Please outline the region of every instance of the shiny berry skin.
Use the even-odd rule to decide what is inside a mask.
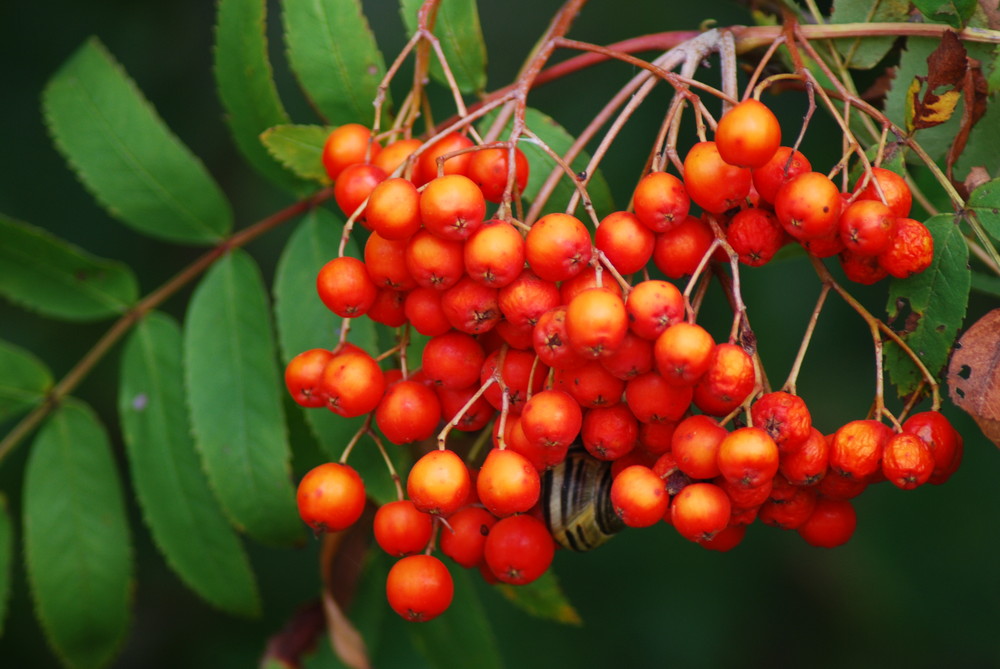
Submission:
[[[509,158],[509,149],[503,148],[489,148],[479,150],[473,153],[467,165],[466,174],[481,190],[486,200],[495,203],[500,203],[508,182]],[[514,148],[515,163],[514,194],[523,193],[528,181],[530,167],[527,158],[519,148]]]
[[[456,511],[465,504],[472,485],[468,469],[461,457],[453,451],[436,449],[427,453],[415,462],[409,473],[406,486],[408,496],[417,508],[423,512],[446,516]]]
[[[893,277],[904,279],[928,269],[933,261],[934,249],[933,236],[923,223],[909,218],[897,218],[894,230],[886,249],[879,254],[877,260],[879,265]]]
[[[492,329],[502,317],[498,302],[498,290],[482,285],[466,275],[445,291],[442,297],[442,308],[447,319],[456,330],[470,334],[481,334]]]
[[[502,288],[516,279],[523,269],[525,257],[525,244],[521,233],[511,224],[505,221],[493,219],[487,221],[466,240],[463,252],[466,272],[476,281],[495,288]]]
[[[933,484],[943,483],[955,470],[961,461],[963,449],[963,440],[959,432],[955,429],[944,415],[937,411],[932,410],[917,413],[910,416],[902,425],[903,432],[911,433],[917,435],[929,446],[935,461],[934,470],[929,482]]]
[[[654,342],[654,353],[657,369],[666,381],[673,384],[692,386],[708,371],[715,346],[712,336],[702,326],[682,321],[667,328]]]
[[[427,622],[442,614],[451,604],[454,593],[454,583],[449,571],[441,560],[431,555],[411,555],[398,560],[390,570],[386,582],[386,595],[391,608],[405,620],[413,622]]]
[[[479,342],[473,336],[457,331],[450,331],[432,338],[426,343],[422,356],[422,369],[429,380],[434,384],[444,388],[455,389],[467,387],[479,381],[481,369],[487,355]]]
[[[684,185],[691,199],[706,212],[719,214],[740,205],[749,193],[751,185],[751,174],[749,169],[732,165],[724,161],[714,141],[708,141],[695,144],[684,159]]]
[[[440,422],[441,408],[437,395],[431,388],[417,381],[409,380],[398,382],[387,389],[375,412],[375,422],[379,429],[390,442],[400,445],[427,439],[434,435]]]
[[[715,139],[720,155],[727,163],[741,167],[755,168],[765,165],[774,155],[781,143],[781,129],[778,120],[768,107],[757,100],[751,98],[743,101],[728,110],[720,119],[716,130]]]
[[[558,390],[544,390],[533,395],[525,404],[521,414],[521,427],[527,441],[543,448],[568,448],[576,439],[582,427],[583,413],[579,403],[568,393]]]
[[[484,508],[477,506],[465,506],[449,516],[447,526],[443,527],[439,536],[439,545],[442,552],[461,566],[467,568],[474,568],[483,561],[486,538],[498,519]]]
[[[857,522],[856,512],[849,501],[819,497],[816,502],[815,508],[805,523],[798,527],[797,531],[808,544],[819,547],[831,548],[842,545],[848,541],[854,533]]]
[[[595,246],[604,253],[608,260],[620,274],[627,275],[640,271],[645,267],[652,256],[655,243],[655,235],[647,226],[643,225],[635,215],[625,211],[617,211],[610,214],[601,220],[595,233]]]
[[[687,217],[690,209],[690,199],[683,183],[679,178],[666,172],[651,172],[640,179],[633,194],[633,209],[635,217],[647,228],[654,232],[663,232],[677,225]]]
[[[782,185],[800,174],[812,171],[811,162],[801,153],[789,147],[783,146],[778,148],[768,162],[759,167],[752,169],[752,180],[754,187],[761,198],[766,202],[773,204],[777,194]]]
[[[381,400],[385,389],[385,382],[383,374],[378,364],[369,354],[353,345],[335,353],[324,369],[320,382],[320,391],[326,398],[325,406],[335,413],[348,418],[360,416],[372,412]]]
[[[655,265],[669,278],[676,279],[694,274],[716,238],[709,224],[700,218],[689,216],[666,231],[656,235],[652,258]]]
[[[577,218],[567,214],[553,213],[542,217],[533,224],[525,239],[526,258],[533,271],[540,277],[549,281],[561,281],[572,278],[586,267],[592,255],[591,237],[585,225]]]
[[[398,500],[381,505],[376,512],[373,522],[373,534],[381,549],[393,556],[400,557],[421,552],[430,541],[433,529],[433,517],[418,510],[410,500]]]
[[[509,411],[520,414],[529,394],[533,395],[540,392],[545,384],[548,368],[543,364],[536,364],[536,357],[533,352],[509,348],[504,356],[500,377],[505,385]],[[500,356],[500,350],[488,354],[480,373],[480,382],[484,383],[497,372]],[[503,392],[495,382],[484,392],[484,396],[496,410],[503,410]]]
[[[792,450],[782,452],[780,457],[779,470],[782,475],[794,485],[805,486],[817,485],[825,475],[828,467],[829,455],[829,443],[825,436],[815,428],[810,428],[810,433],[808,438]]]
[[[888,249],[896,224],[896,218],[887,206],[877,200],[856,200],[844,209],[838,222],[839,233],[846,249],[862,255],[877,255]]]
[[[360,517],[364,510],[366,499],[363,481],[357,471],[348,465],[332,462],[322,464],[312,469],[303,477],[298,485],[296,499],[300,518],[316,532],[344,530],[354,524]]]
[[[904,178],[896,173],[884,168],[873,167],[872,174],[867,186],[859,191],[857,198],[861,200],[873,200],[882,201],[874,182],[877,182],[894,217],[901,218],[909,216],[912,204],[912,193]],[[864,181],[863,175],[855,186],[856,191]]]
[[[452,132],[438,140],[421,153],[417,160],[413,175],[413,181],[416,186],[420,187],[439,176],[438,159],[448,154],[473,146],[473,141],[458,132]],[[465,174],[472,156],[472,152],[464,152],[450,157],[443,161],[443,167],[441,171],[442,175],[457,174]]]
[[[334,198],[345,217],[354,217],[357,222],[370,229],[371,227],[367,219],[367,206],[365,202],[370,196],[376,187],[384,181],[387,175],[379,168],[367,162],[347,166],[341,173],[334,186]]]
[[[566,326],[571,348],[580,356],[587,359],[595,359],[611,354],[621,344],[628,329],[628,318],[625,305],[620,296],[611,291],[601,288],[591,288],[575,296],[567,305]]]
[[[364,315],[376,300],[377,287],[370,277],[364,263],[357,259],[349,256],[331,259],[318,272],[316,281],[318,294],[321,300],[331,311],[344,318],[350,318]]]
[[[729,497],[718,485],[706,482],[696,482],[685,486],[673,499],[670,505],[670,513],[671,523],[680,535],[691,541],[702,541],[710,539],[726,528],[729,523],[731,511],[731,503]]]
[[[631,330],[639,336],[653,341],[670,326],[683,320],[685,315],[685,306],[682,292],[673,284],[666,281],[653,279],[637,283],[630,292],[626,301],[626,306]]]
[[[491,572],[502,582],[514,585],[523,585],[534,581],[546,571],[554,558],[555,548],[555,541],[542,521],[530,515],[520,514],[501,519],[491,528],[485,544],[484,557]]]
[[[581,360],[580,364],[574,367],[566,369],[558,369],[555,375],[555,387],[568,393],[583,407],[588,408],[611,406],[621,401],[622,392],[625,388],[625,382],[611,374],[600,362]]]
[[[421,223],[419,208],[420,196],[416,188],[409,180],[399,177],[394,177],[378,183],[371,192],[365,212],[368,227],[376,231],[385,239],[407,239],[419,230]]]
[[[667,381],[658,372],[652,371],[632,378],[626,383],[625,390],[626,402],[632,412],[639,421],[649,423],[665,423],[679,420],[689,409],[693,393],[693,387],[689,385],[678,385]]]
[[[659,522],[667,511],[670,504],[670,498],[666,491],[664,481],[647,466],[635,464],[624,468],[613,480],[610,494],[611,502],[616,514],[628,527],[649,527]]]
[[[486,207],[481,190],[467,177],[459,173],[438,177],[429,182],[420,194],[419,205],[420,217],[426,229],[439,237],[452,240],[464,240],[480,228],[485,219]]]
[[[418,149],[422,146],[423,142],[415,138],[403,139],[394,141],[387,145],[374,156],[371,161],[376,166],[381,168],[387,175],[391,175]]]
[[[287,388],[294,401],[301,406],[313,408],[325,406],[327,400],[320,388],[320,384],[324,369],[333,356],[331,351],[324,349],[311,349],[298,354],[291,359],[285,369],[284,378]]]
[[[684,419],[677,424],[671,439],[671,450],[676,460],[678,468],[693,479],[711,479],[721,474],[717,461],[718,447],[729,432],[706,415],[695,414]]]
[[[638,421],[626,405],[619,403],[612,406],[592,408],[584,414],[580,437],[586,450],[594,457],[601,460],[615,460],[630,452],[635,446],[638,434]]]
[[[326,139],[322,154],[322,162],[330,180],[335,182],[345,168],[351,165],[364,162],[369,151],[369,145],[371,138],[371,133],[370,129],[360,124],[350,123],[335,128]],[[370,149],[370,158],[376,158],[381,147],[377,142],[371,142]]]
[[[791,236],[801,241],[824,237],[836,232],[843,201],[838,188],[826,175],[816,172],[808,172],[796,176],[781,187],[775,197],[775,211],[778,221]]]
[[[717,465],[723,477],[735,486],[747,488],[758,488],[773,479],[779,468],[779,453],[777,445],[767,432],[758,427],[743,427],[735,430],[727,435],[719,445],[717,455]]]
[[[540,495],[541,485],[538,471],[524,456],[512,450],[495,448],[490,450],[480,469],[476,482],[478,496],[485,507],[494,515],[502,518],[513,514],[526,512],[537,503]]]

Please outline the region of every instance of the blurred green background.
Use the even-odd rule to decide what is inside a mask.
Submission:
[[[969,419],[948,405],[945,411],[967,438],[964,464],[947,484],[903,492],[883,483],[858,498],[859,529],[847,545],[831,551],[808,547],[797,535],[754,524],[743,544],[727,555],[706,551],[681,539],[667,526],[628,531],[593,554],[558,554],[553,569],[585,622],[578,628],[532,619],[474,578],[508,667],[791,666],[1000,666],[1000,577],[997,570],[1000,456]],[[123,0],[7,0],[0,5],[1,147],[0,212],[43,227],[97,255],[127,261],[138,274],[143,292],[152,290],[197,255],[197,250],[154,243],[115,222],[89,198],[50,143],[39,110],[39,95],[49,75],[90,35],[100,36],[176,134],[201,157],[233,202],[239,226],[245,226],[289,202],[284,195],[264,185],[240,159],[224,125],[211,74],[214,3],[198,0],[130,2]],[[238,620],[216,612],[192,595],[165,566],[133,505],[129,510],[137,561],[133,627],[115,667],[255,667],[269,636],[318,591],[318,541],[296,552],[249,546],[262,588],[265,612],[261,620]],[[867,412],[874,385],[870,338],[861,320],[833,296],[823,314],[799,384],[817,425],[826,432]],[[785,377],[820,287],[807,263],[801,257],[744,273],[746,298],[765,364],[776,385]],[[749,22],[749,10],[734,1],[706,0],[697,3],[591,0],[570,34],[578,39],[608,43],[646,32],[696,28],[708,18],[721,25]],[[551,0],[490,0],[479,3],[489,52],[491,86],[507,83],[559,4]],[[3,302],[0,306],[0,337],[35,352],[61,377],[104,331],[107,323],[72,325],[42,319]],[[621,64],[609,64],[537,91],[531,102],[577,132],[633,70]],[[34,618],[22,566],[16,565],[11,603],[0,644],[0,667],[57,667]],[[638,112],[605,162],[605,173],[622,206],[642,169],[651,136],[665,108],[665,90]],[[77,391],[96,407],[108,425],[115,425],[116,353],[108,356]],[[421,667],[404,625],[389,615],[379,645],[380,667]],[[368,0],[364,5],[388,61],[403,44],[403,28],[394,2]],[[296,122],[315,121],[284,65],[275,1],[271,3],[272,48],[281,91]],[[817,118],[806,137],[806,153],[824,172],[839,156],[839,133],[831,122]],[[0,489],[17,510],[27,446],[23,444],[0,468]],[[280,229],[249,247],[269,277],[289,231]],[[770,99],[787,127],[797,129],[805,104],[800,93]],[[719,338],[729,329],[720,294],[710,293],[704,319]],[[885,285],[855,291],[874,312],[884,313]],[[969,321],[997,304],[973,294]],[[167,302],[164,309],[181,317],[188,290]]]

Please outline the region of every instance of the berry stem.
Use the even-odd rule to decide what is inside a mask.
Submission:
[[[480,398],[489,386],[497,380],[495,377],[489,377],[480,387],[476,392],[453,417],[439,433],[437,439],[438,450],[445,450],[447,438],[451,430],[455,428],[474,403]]]
[[[355,433],[345,447],[338,461],[341,464],[346,464],[351,453],[364,434],[372,432],[371,425],[373,414],[369,413],[365,417],[363,424]]]
[[[397,500],[403,500],[405,496],[401,481],[401,478],[397,472],[381,438],[370,426],[370,413],[369,419],[366,423],[366,432],[373,440],[382,456],[394,485],[397,495]]]

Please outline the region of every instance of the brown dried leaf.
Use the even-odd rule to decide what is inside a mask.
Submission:
[[[972,417],[986,436],[1000,448],[1000,307],[986,314],[970,327],[958,341],[950,362],[948,372],[948,382],[952,401]]]
[[[321,559],[324,586],[322,599],[328,633],[333,650],[344,664],[353,669],[370,669],[371,665],[366,645],[359,631],[344,612],[353,599],[364,564],[363,556],[370,542],[370,537],[367,531],[361,528],[371,528],[374,512],[373,507],[369,504],[360,520],[350,528],[341,532],[329,533],[324,536]]]
[[[288,669],[300,669],[303,665],[303,657],[312,652],[324,627],[324,613],[319,601],[314,601],[299,608],[283,629],[269,639],[261,666],[266,667],[282,667]]]
[[[968,58],[962,91],[964,100],[964,104],[960,128],[949,150],[946,161],[947,175],[951,180],[954,165],[963,152],[972,129],[985,113],[987,108],[988,88],[988,83],[982,72],[982,65],[977,59]],[[968,191],[961,196],[968,197]]]
[[[945,31],[941,43],[927,58],[928,73],[926,77],[915,77],[908,90],[907,111],[907,129],[911,130],[932,127],[945,122],[951,117],[962,95],[962,87],[968,66],[967,52],[953,31]],[[939,88],[949,89],[938,93]]]
[[[987,20],[987,28],[994,30],[1000,29],[1000,8],[996,0],[979,0],[980,7]]]
[[[991,176],[984,166],[975,166],[970,169],[963,183],[963,185],[967,193],[972,193],[975,189],[991,180]]]

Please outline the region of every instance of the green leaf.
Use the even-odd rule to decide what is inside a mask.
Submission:
[[[374,99],[386,70],[383,58],[358,0],[282,0],[284,26],[289,62],[304,91],[328,123],[338,125],[353,122],[371,126],[374,120]]]
[[[909,0],[836,0],[830,18],[832,23],[904,22],[909,18]],[[867,37],[861,38],[833,40],[848,67],[859,69],[870,69],[880,62],[892,47],[895,37]]]
[[[530,168],[528,181],[523,194],[525,200],[533,201],[554,168],[561,171],[556,162],[535,142],[522,138],[518,145],[528,159]],[[574,137],[552,118],[536,109],[528,108],[525,115],[526,126],[531,130],[558,155],[564,155],[574,142]],[[591,176],[586,189],[599,216],[614,211],[614,204],[610,189],[601,171],[597,169]],[[576,189],[569,176],[563,173],[546,205],[545,212],[564,211]],[[581,152],[570,166],[576,171],[584,170],[591,158],[587,153]],[[485,116],[480,128],[484,132],[496,117],[496,113]],[[509,138],[510,122],[500,137]]]
[[[130,78],[96,38],[92,38],[76,51],[49,82],[43,94],[43,107],[48,126],[57,146],[85,185],[110,214],[143,234],[169,241],[196,244],[209,244],[219,242],[231,228],[232,212],[222,192],[199,159],[170,131]]]
[[[519,608],[534,616],[552,621],[579,626],[582,625],[582,620],[578,613],[568,600],[553,573],[549,570],[533,582],[522,586],[516,586],[501,584],[497,586],[502,595]]]
[[[77,401],[67,400],[49,418],[33,442],[26,468],[23,496],[24,534],[26,567],[38,617],[52,646],[67,665],[83,669],[106,666],[114,658],[125,636],[129,622],[133,567],[129,533],[122,490],[107,434],[91,408]]]
[[[28,351],[0,339],[0,423],[17,414],[29,410],[44,401],[46,393],[51,389],[53,382],[51,373],[44,363]]]
[[[9,513],[6,497],[0,493],[0,636],[2,638],[7,608],[10,596],[14,556],[14,528]]]
[[[930,22],[946,23],[956,28],[962,28],[973,14],[977,6],[976,0],[913,0],[914,5]]]
[[[322,153],[325,142],[331,131],[330,127],[315,125],[279,125],[266,130],[260,135],[260,140],[272,157],[298,177],[328,185],[330,181],[322,162]]]
[[[934,260],[928,269],[907,279],[893,279],[890,286],[887,308],[890,323],[933,375],[937,376],[947,361],[951,348],[965,315],[971,280],[966,242],[953,214],[939,214],[925,222],[934,239]],[[917,367],[900,347],[890,344],[885,348],[885,363],[891,379],[902,397],[916,389],[923,377]]]
[[[262,175],[273,183],[293,192],[301,192],[305,185],[278,164],[261,143],[260,134],[269,127],[289,123],[290,119],[278,95],[268,54],[268,42],[266,34],[266,0],[219,0],[217,19],[214,70],[220,98],[226,113],[226,120],[238,148],[251,165]]]
[[[967,207],[975,213],[977,219],[994,239],[1000,240],[1000,179],[995,179],[977,187],[970,195]]]
[[[432,32],[439,41],[446,60],[458,87],[463,93],[478,93],[486,87],[486,48],[475,0],[451,0],[439,4]],[[415,34],[418,27],[418,12],[424,0],[402,0],[400,8],[404,22],[411,37]],[[434,79],[447,86],[448,81],[438,57],[432,53],[430,72]]]
[[[108,318],[125,312],[138,298],[138,283],[130,268],[122,263],[98,258],[54,236],[42,229],[0,215],[0,293],[12,302],[49,317],[74,321],[88,321]]]
[[[259,613],[260,604],[253,573],[240,540],[222,513],[210,489],[192,440],[184,398],[181,332],[174,320],[163,314],[154,312],[147,315],[131,335],[124,348],[118,402],[118,409],[134,486],[145,520],[158,547],[171,567],[191,589],[211,604],[231,613],[253,615]]]
[[[265,289],[257,266],[245,252],[235,249],[216,263],[195,290],[188,308],[184,335],[186,384],[195,440],[211,484],[231,522],[262,543],[282,545],[293,544],[303,539],[303,526],[297,514],[291,481],[290,458],[281,396],[282,384],[278,370]]]
[[[408,626],[415,645],[433,669],[464,669],[471,666],[480,669],[500,669],[503,665],[498,644],[467,570],[463,569],[450,569],[455,585],[453,603],[444,614],[428,622]]]
[[[979,272],[973,272],[971,280],[972,289],[995,297],[1000,298],[1000,278],[995,276]]]
[[[278,263],[274,286],[275,317],[283,360],[286,364],[295,355],[313,348],[334,349],[337,344],[342,319],[327,308],[316,294],[316,275],[325,263],[337,256],[342,229],[340,221],[327,209],[315,209],[299,224],[286,246]],[[306,420],[326,455],[332,460],[339,458],[345,446],[363,423],[363,418],[346,419],[326,409],[304,409]],[[397,499],[395,487],[374,444],[364,441],[351,453],[350,464],[357,469],[365,481],[367,495],[380,504]],[[378,339],[374,322],[366,318],[359,318],[352,322],[349,340],[372,354],[378,353]],[[405,462],[405,451],[390,446],[390,452],[399,471]],[[352,238],[346,246],[347,255],[360,258],[360,252]]]

